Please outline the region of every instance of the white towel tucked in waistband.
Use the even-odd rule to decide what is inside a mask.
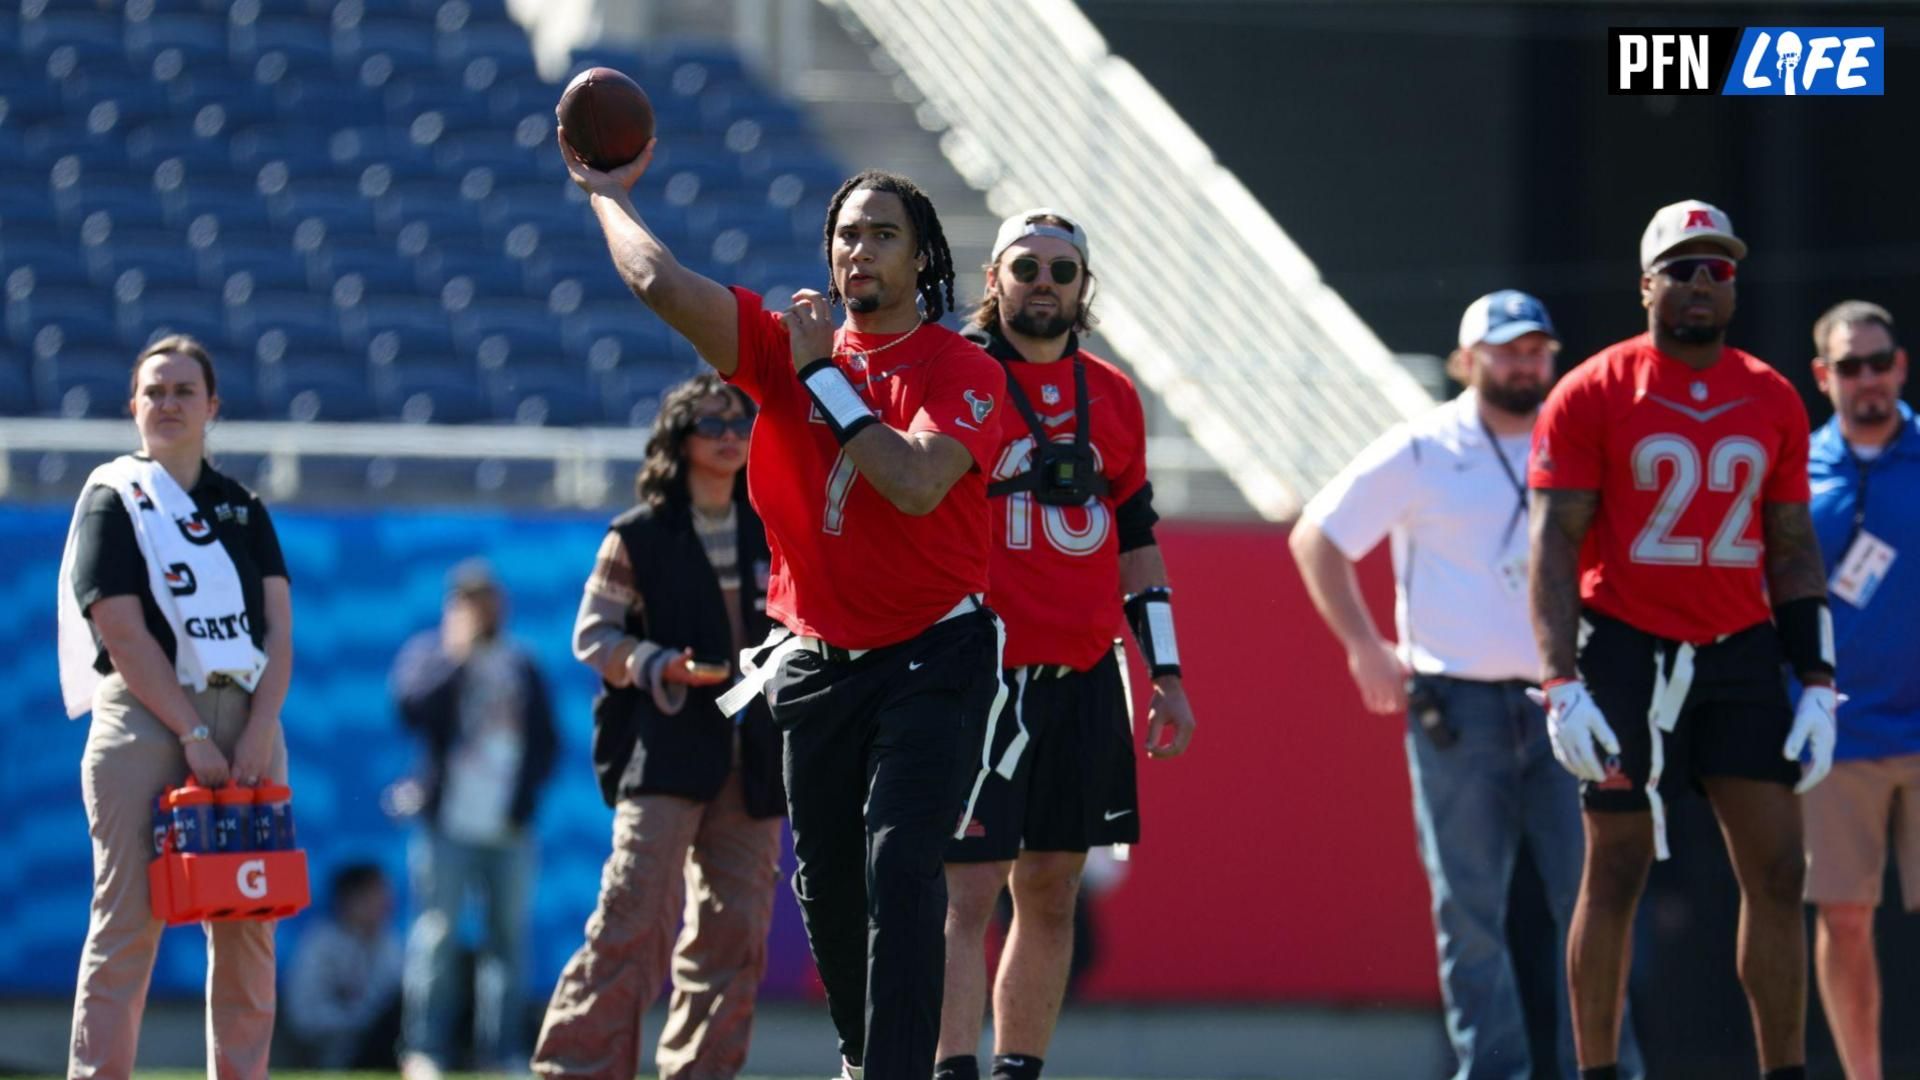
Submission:
[[[254,644],[239,575],[210,522],[201,517],[190,495],[155,461],[126,454],[95,469],[83,487],[68,534],[58,581],[58,640],[63,701],[70,719],[90,711],[93,692],[102,677],[92,668],[97,649],[79,605],[73,581],[75,542],[90,490],[98,486],[112,487],[119,495],[133,524],[136,540],[148,567],[150,593],[175,635],[176,671],[181,683],[203,691],[210,673],[226,674],[251,691],[266,666],[267,656]]]

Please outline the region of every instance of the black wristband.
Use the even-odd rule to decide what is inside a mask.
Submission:
[[[1143,654],[1152,677],[1181,674],[1178,650],[1174,636],[1171,609],[1171,590],[1164,586],[1152,586],[1127,598],[1124,607],[1125,614]]]
[[[1784,602],[1774,607],[1775,623],[1782,640],[1784,653],[1795,674],[1803,678],[1811,674],[1823,674],[1831,678],[1835,671],[1833,630],[1829,608],[1825,597],[1806,597]]]
[[[845,376],[832,362],[831,357],[821,357],[806,364],[797,375],[815,404],[815,410],[828,425],[838,442],[843,446],[866,427],[879,421]]]

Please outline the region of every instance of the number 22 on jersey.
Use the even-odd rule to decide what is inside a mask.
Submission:
[[[1633,449],[1630,460],[1636,489],[1659,492],[1652,512],[1630,547],[1631,557],[1637,563],[1674,566],[1754,567],[1760,563],[1762,545],[1745,537],[1767,471],[1768,453],[1758,441],[1743,435],[1728,436],[1713,444],[1704,459],[1705,490],[1731,496],[1710,541],[1675,532],[1702,487],[1703,458],[1692,440],[1669,432],[1644,437]]]

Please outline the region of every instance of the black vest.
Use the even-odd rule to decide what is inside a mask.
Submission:
[[[663,793],[707,802],[718,794],[731,768],[734,724],[715,704],[724,687],[688,688],[686,705],[675,715],[661,715],[647,687],[614,687],[604,683],[594,705],[593,762],[604,800],[610,807],[622,798]],[[625,545],[644,612],[628,615],[627,633],[676,652],[691,646],[697,659],[737,664],[722,591],[686,508],[654,510],[643,505],[621,514],[610,526]],[[761,695],[750,703],[740,726],[742,784],[747,812],[756,818],[776,817],[785,813],[780,740]],[[749,646],[763,639],[771,627],[765,612],[765,582],[770,556],[762,522],[743,498],[737,498],[739,590],[744,636]]]

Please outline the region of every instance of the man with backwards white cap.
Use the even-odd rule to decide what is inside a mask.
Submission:
[[[1616,1077],[1615,1042],[1634,914],[1652,860],[1667,857],[1662,796],[1683,782],[1705,792],[1721,825],[1741,891],[1738,971],[1750,1002],[1763,1076],[1770,1080],[1803,1080],[1807,966],[1801,898],[1804,870],[1799,794],[1817,784],[1831,766],[1835,735],[1832,634],[1822,560],[1809,513],[1809,424],[1797,391],[1764,361],[1725,344],[1738,262],[1747,252],[1724,211],[1690,199],[1657,210],[1642,237],[1640,291],[1649,331],[1607,348],[1572,371],[1549,396],[1536,430],[1530,469],[1533,524],[1531,602],[1555,756],[1581,783],[1588,848],[1568,956],[1575,1034],[1584,1079]],[[1797,709],[1787,701],[1783,662],[1807,685]]]
[[[1010,701],[989,751],[994,765],[958,838],[948,846],[945,992],[935,1080],[978,1080],[982,1015],[988,992],[983,938],[999,897],[1010,884],[1015,914],[993,991],[995,1080],[1038,1080],[1067,984],[1074,943],[1074,907],[1089,849],[1135,843],[1141,835],[1129,697],[1117,637],[1124,618],[1131,623],[1154,682],[1144,743],[1150,759],[1174,758],[1186,750],[1195,724],[1182,684],[1167,574],[1154,535],[1143,409],[1136,388],[1118,368],[1083,349],[1080,336],[1092,327],[1093,282],[1086,231],[1066,213],[1039,207],[1005,219],[994,242],[982,299],[965,334],[1003,365],[1010,404],[987,487],[992,519],[989,603],[1006,622],[1005,678]]]
[[[1539,870],[1559,939],[1564,937],[1577,894],[1583,845],[1574,780],[1553,762],[1542,710],[1528,698],[1540,663],[1528,624],[1525,460],[1537,409],[1552,382],[1558,337],[1543,304],[1525,293],[1506,289],[1476,299],[1464,313],[1448,371],[1468,388],[1449,402],[1384,434],[1309,502],[1289,541],[1316,607],[1347,650],[1349,671],[1370,711],[1403,716],[1420,852],[1429,879],[1448,1030],[1457,1058],[1457,1079],[1534,1076],[1505,923],[1511,875],[1523,842]],[[1396,581],[1396,644],[1383,639],[1367,612],[1352,566],[1389,537]],[[1558,1075],[1572,1077],[1576,1068],[1563,988],[1557,1006]]]

